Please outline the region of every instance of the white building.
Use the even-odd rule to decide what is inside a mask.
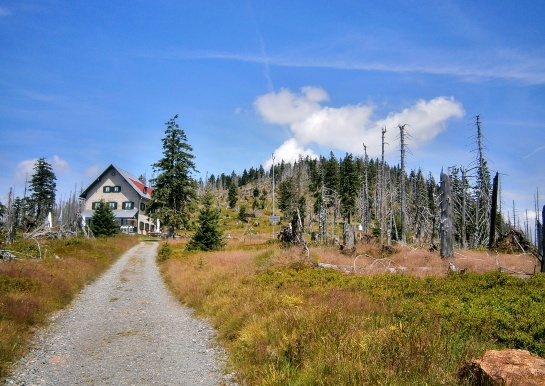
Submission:
[[[146,212],[153,190],[142,182],[136,177],[114,165],[110,165],[80,195],[80,199],[85,201],[85,206],[82,215],[88,225],[90,224],[95,208],[102,199],[110,206],[120,226],[122,232],[129,233],[147,234],[158,230],[153,220]]]

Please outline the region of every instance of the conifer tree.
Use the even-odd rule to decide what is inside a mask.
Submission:
[[[233,209],[235,208],[238,198],[238,190],[236,184],[232,183],[231,183],[229,187],[228,194],[228,203],[230,208]]]
[[[110,236],[115,234],[119,232],[119,226],[116,222],[115,217],[111,209],[107,203],[102,199],[98,204],[92,217],[90,227],[91,230],[95,236]]]
[[[360,174],[358,170],[352,154],[347,153],[341,163],[340,168],[340,187],[341,209],[341,215],[348,220],[350,224],[351,217],[355,212],[357,208],[357,198],[360,187]]]
[[[248,215],[246,211],[246,207],[245,206],[241,206],[238,213],[238,220],[243,222],[247,222],[247,217]]]
[[[163,158],[151,165],[158,176],[150,181],[154,190],[148,210],[155,219],[159,219],[169,230],[169,237],[173,236],[175,230],[188,226],[190,217],[197,194],[197,183],[192,175],[196,170],[193,160],[192,147],[188,144],[186,135],[176,122],[178,115],[176,115],[166,123],[165,136],[162,140],[163,146]]]
[[[208,191],[201,198],[202,208],[200,209],[197,221],[197,227],[193,236],[186,248],[189,250],[199,250],[206,251],[219,250],[224,246],[223,233],[219,228],[220,210],[213,207],[212,196]]]
[[[339,162],[336,158],[333,152],[330,152],[330,156],[329,160],[324,160],[324,167],[325,171],[324,176],[324,184],[328,191],[333,191],[339,194],[340,180],[340,169]]]
[[[56,177],[51,166],[43,156],[37,160],[34,166],[34,173],[32,176],[30,183],[30,189],[32,193],[30,197],[30,201],[31,205],[34,209],[36,224],[41,224],[46,217],[49,211],[52,211],[55,204],[56,188]]]

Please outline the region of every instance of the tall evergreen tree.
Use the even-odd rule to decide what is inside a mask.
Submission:
[[[197,227],[193,236],[186,248],[189,250],[199,250],[206,251],[219,250],[224,246],[223,233],[219,228],[220,210],[213,207],[212,196],[208,191],[201,198],[202,208],[200,209],[197,221]]]
[[[90,228],[95,236],[110,236],[118,233],[120,228],[111,209],[107,203],[102,199],[98,204],[92,217],[91,220]]]
[[[165,136],[162,140],[163,146],[163,158],[151,165],[158,176],[150,181],[154,190],[148,210],[154,218],[158,218],[164,226],[168,228],[170,238],[176,229],[187,227],[197,194],[197,183],[192,175],[196,171],[192,146],[188,145],[186,135],[176,122],[178,115],[176,115],[165,124],[167,127],[165,131]]]
[[[34,213],[36,220],[36,224],[40,224],[46,217],[49,211],[52,211],[55,203],[56,189],[56,177],[51,166],[43,156],[37,160],[34,166],[34,173],[32,176],[29,187],[32,192],[30,199],[31,204],[34,209]]]
[[[356,212],[357,206],[357,199],[360,188],[360,173],[354,160],[353,155],[347,153],[341,163],[340,168],[340,187],[341,209],[341,215],[348,220],[350,224],[351,216]]]
[[[330,156],[329,160],[323,159],[324,163],[324,182],[325,186],[328,191],[333,191],[339,194],[340,180],[340,169],[339,162],[336,158],[333,152],[330,152]]]

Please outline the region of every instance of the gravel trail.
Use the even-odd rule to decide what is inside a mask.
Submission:
[[[14,373],[5,381],[5,385],[217,385],[227,383],[220,370],[221,362],[220,351],[214,347],[214,330],[205,322],[191,317],[191,311],[179,305],[170,294],[162,282],[155,260],[158,242],[144,242],[134,247],[123,255],[109,270],[94,283],[86,287],[69,308],[57,314],[49,327],[37,335],[31,352],[16,364]]]

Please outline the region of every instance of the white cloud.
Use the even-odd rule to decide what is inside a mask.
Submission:
[[[62,159],[58,156],[54,154],[50,162],[52,167],[55,174],[69,174],[70,172],[70,167],[67,161]]]
[[[277,94],[273,92],[258,97],[254,103],[254,105],[265,121],[275,124],[289,125],[301,120],[305,119],[322,108],[320,102],[329,100],[327,93],[320,88],[310,87],[302,87],[300,95],[294,94],[290,90],[282,88]]]
[[[25,181],[30,181],[34,172],[34,168],[36,161],[37,163],[38,158],[33,158],[35,159],[30,159],[21,161],[16,167],[15,178],[15,183],[25,183]],[[54,155],[50,160],[45,159],[51,166],[57,178],[59,174],[70,174],[70,167],[67,161],[62,159],[58,155]]]
[[[25,183],[26,180],[30,181],[30,179],[34,172],[34,166],[37,159],[28,159],[30,160],[25,160],[20,162],[17,166],[16,169],[15,182],[18,183]]]
[[[279,148],[274,151],[275,164],[281,163],[282,159],[285,163],[292,163],[298,160],[301,155],[304,159],[308,156],[311,158],[317,158],[317,155],[313,151],[309,149],[304,149],[293,137],[284,142]],[[264,162],[264,169],[269,169],[272,165],[272,158]]]
[[[383,126],[387,129],[385,141],[391,144],[398,143],[399,125],[407,124],[407,131],[412,137],[409,146],[413,149],[429,142],[445,129],[447,120],[451,118],[460,118],[465,114],[461,104],[452,98],[438,97],[428,101],[420,100],[413,105],[398,112],[392,112],[383,118],[377,118],[373,115],[375,108],[373,103],[335,107],[322,106],[320,102],[329,101],[329,97],[323,89],[314,87],[303,87],[300,94],[296,94],[285,88],[276,93],[270,93],[258,97],[254,104],[257,111],[266,122],[289,126],[293,137],[282,145],[277,151],[307,151],[303,148],[312,143],[325,147],[358,154],[362,152],[364,142],[367,146],[369,156],[374,157],[381,155],[381,133]],[[387,152],[397,152],[397,146],[388,146]]]

